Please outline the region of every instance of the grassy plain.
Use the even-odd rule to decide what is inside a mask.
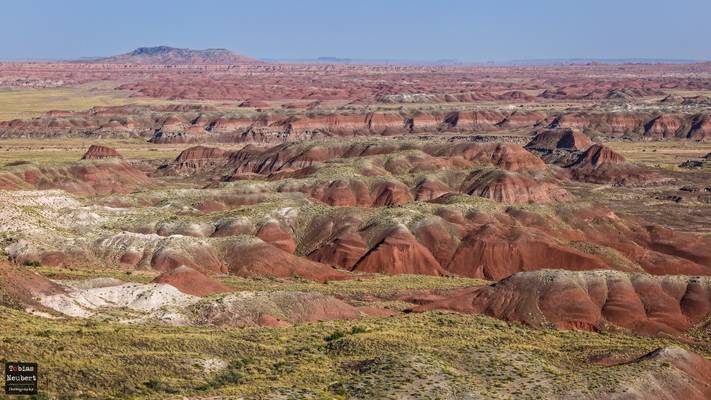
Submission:
[[[616,141],[606,142],[605,144],[617,152],[621,154],[630,161],[644,164],[650,166],[657,166],[669,169],[676,170],[679,164],[687,160],[698,160],[706,154],[711,152],[711,143],[707,142],[701,142],[674,140],[666,141],[633,142],[625,141]]]
[[[187,145],[160,145],[149,143],[144,139],[140,138],[124,139],[107,139],[97,140],[77,138],[63,138],[61,139],[0,139],[0,166],[19,161],[26,161],[46,164],[70,162],[79,160],[84,153],[91,144],[99,144],[113,148],[120,152],[125,157],[131,159],[149,160],[171,159],[177,156]]]
[[[78,85],[53,88],[0,88],[0,121],[5,120],[32,118],[51,110],[82,111],[97,106],[110,106],[130,104],[158,104],[175,103],[175,101],[137,97],[129,97],[129,92],[113,90],[117,83],[109,81],[101,81]]]
[[[280,329],[247,329],[127,325],[72,319],[50,321],[3,307],[0,311],[0,325],[8,328],[0,331],[0,353],[5,360],[31,360],[40,363],[42,398],[174,398],[178,396],[242,396],[255,399],[280,398],[342,399],[349,398],[458,398],[467,392],[487,398],[548,398],[565,393],[595,394],[603,387],[622,387],[637,376],[667,367],[652,362],[608,367],[597,365],[589,360],[612,354],[623,359],[638,356],[659,347],[679,344],[666,339],[552,330],[535,330],[485,317],[442,313],[410,314],[391,318],[315,323]]]

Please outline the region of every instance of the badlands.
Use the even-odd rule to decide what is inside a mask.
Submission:
[[[425,66],[263,62],[218,48],[200,51],[160,46],[86,62],[0,62],[0,353],[5,359],[38,361],[43,377],[39,398],[442,399],[528,398],[711,399],[711,64],[595,64],[528,66]]]

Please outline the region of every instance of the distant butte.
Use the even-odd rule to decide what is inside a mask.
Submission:
[[[128,53],[96,59],[90,62],[96,63],[119,64],[167,65],[221,65],[244,64],[255,64],[261,62],[253,58],[219,48],[199,50],[169,47],[171,46],[158,46],[154,47],[144,47],[138,48]]]

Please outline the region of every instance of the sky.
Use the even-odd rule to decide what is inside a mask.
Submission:
[[[261,59],[307,59],[326,57],[379,60],[426,61],[450,59],[466,62],[476,62],[542,59],[627,59],[631,58],[711,60],[711,0],[518,0],[479,1],[473,0],[350,0],[253,0],[247,1],[199,0],[140,0],[103,1],[95,0],[3,0],[0,4],[0,59],[73,59],[121,54],[143,46],[166,45],[184,48],[223,48]]]

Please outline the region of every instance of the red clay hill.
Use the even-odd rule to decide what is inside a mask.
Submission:
[[[154,283],[164,283],[172,285],[182,292],[197,296],[205,296],[218,293],[229,292],[230,288],[208,276],[194,269],[183,265],[169,271],[163,273],[153,280]]]
[[[672,276],[659,277],[641,273],[626,273],[615,271],[587,271],[583,272],[544,270],[518,273],[492,285],[455,289],[441,296],[424,295],[422,302],[426,303],[413,309],[419,312],[436,309],[442,309],[475,314],[484,314],[510,321],[519,321],[534,327],[552,325],[558,328],[597,331],[621,330],[644,336],[671,335],[680,335],[706,320],[711,312],[711,281],[706,277]]]
[[[9,264],[4,261],[0,261],[0,295],[0,305],[16,308],[37,309],[44,308],[38,303],[37,298],[42,296],[63,293],[65,290],[62,286],[26,268],[21,267]]]

